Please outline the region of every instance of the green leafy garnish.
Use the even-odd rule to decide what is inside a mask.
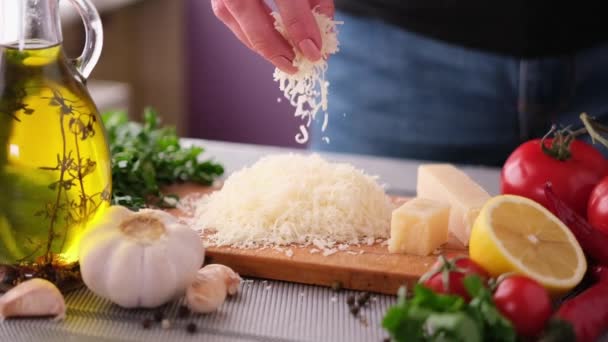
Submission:
[[[501,315],[493,303],[490,290],[484,286],[482,280],[476,276],[468,276],[463,282],[472,299],[468,304],[461,297],[436,293],[421,284],[415,285],[412,297],[408,299],[405,288],[400,289],[398,303],[388,310],[382,323],[384,328],[389,332],[393,341],[400,341],[417,342],[428,341],[479,342],[484,341],[507,342],[513,342],[517,340],[517,336],[511,323]]]
[[[465,287],[472,298],[467,308],[468,313],[475,318],[477,322],[483,323],[483,341],[517,341],[517,335],[511,322],[502,315],[495,306],[490,289],[485,286],[480,278],[475,276],[468,276],[463,281]]]
[[[209,160],[201,161],[199,157],[204,152],[203,148],[197,147],[182,147],[174,127],[162,127],[158,115],[153,109],[147,108],[144,113],[144,124],[129,121],[127,114],[120,111],[108,112],[101,115],[108,134],[111,156],[113,189],[112,204],[121,205],[134,210],[146,207],[151,198],[156,200],[156,205],[160,207],[174,207],[178,196],[165,194],[161,190],[163,186],[176,183],[191,182],[206,185],[211,185],[215,179],[223,174],[224,170],[221,165]]]

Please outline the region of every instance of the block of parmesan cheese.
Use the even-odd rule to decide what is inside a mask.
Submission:
[[[417,196],[423,198],[446,202],[450,205],[449,230],[458,240],[467,247],[472,226],[482,207],[490,198],[489,194],[462,171],[449,164],[425,164],[420,166],[418,170],[417,189]]]
[[[443,244],[447,242],[448,238],[448,223],[450,207],[447,203],[428,199],[416,198],[407,202],[392,212],[391,225],[391,231],[388,248],[390,253],[402,253],[423,256],[428,255]]]

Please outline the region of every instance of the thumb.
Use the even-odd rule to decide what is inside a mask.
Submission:
[[[333,18],[335,14],[335,7],[334,0],[311,0],[311,8],[317,8],[318,12],[327,16],[330,18]]]

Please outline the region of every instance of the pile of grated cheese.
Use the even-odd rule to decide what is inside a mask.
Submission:
[[[244,248],[254,248],[284,245],[312,245],[326,251],[338,243],[359,244],[378,238],[385,238],[389,236],[392,205],[383,188],[377,183],[376,178],[368,175],[348,164],[342,163],[329,163],[318,155],[283,154],[264,157],[254,164],[232,174],[225,182],[222,189],[198,200],[195,206],[194,224],[205,232],[208,245]]]
[[[327,99],[329,83],[325,78],[325,73],[327,69],[326,57],[339,51],[336,25],[343,24],[313,10],[313,14],[320,30],[322,42],[321,51],[322,58],[317,62],[313,62],[304,57],[300,51],[294,48],[295,56],[292,64],[299,69],[296,74],[290,75],[276,68],[273,76],[275,81],[279,82],[279,88],[295,109],[295,117],[301,118],[305,123],[299,126],[300,131],[295,138],[298,143],[303,144],[307,142],[309,138],[308,130],[311,124],[316,118],[317,113],[322,109],[324,113],[322,132],[326,130],[328,123],[328,103]],[[275,19],[275,27],[282,36],[288,39],[282,19],[278,13],[274,12],[272,14]],[[329,142],[329,137],[322,137],[324,141]]]

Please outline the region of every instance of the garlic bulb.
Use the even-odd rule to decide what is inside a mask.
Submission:
[[[55,316],[56,320],[65,318],[66,307],[64,297],[55,285],[46,280],[38,278],[34,278],[21,283],[4,294],[0,299],[0,321],[12,317],[28,317]]]
[[[106,212],[101,221],[84,236],[80,245],[80,265],[83,280],[89,289],[98,295],[126,308],[142,307],[150,308],[159,306],[183,294],[185,290],[193,281],[204,260],[204,249],[198,233],[181,223],[173,216],[160,210],[145,209],[138,212],[133,212],[121,206],[112,206]]]
[[[234,295],[238,290],[241,280],[240,276],[231,269],[223,265],[215,264],[205,266],[197,272],[196,279],[188,288],[186,294],[186,303],[192,311],[200,313],[207,313],[215,311],[222,305],[225,300],[227,295]]]

